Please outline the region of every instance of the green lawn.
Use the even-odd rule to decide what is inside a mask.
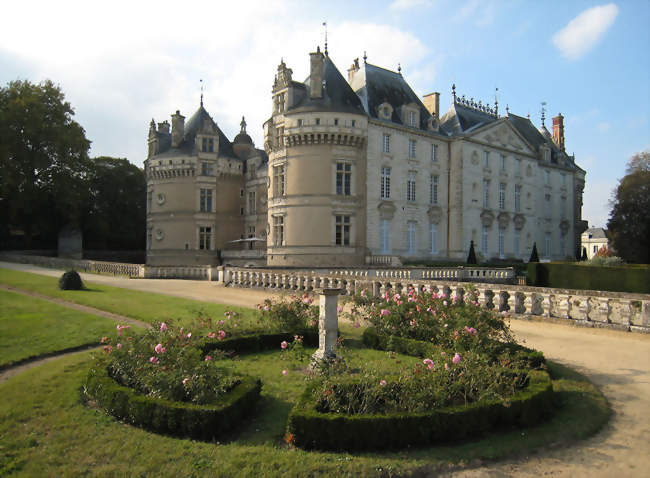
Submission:
[[[112,320],[72,310],[49,302],[15,293],[0,290],[0,361],[1,368],[23,360],[63,350],[99,342],[102,336],[114,333],[116,325]]]
[[[186,299],[164,295],[96,284],[86,284],[89,290],[81,291],[63,291],[58,288],[58,278],[0,268],[0,284],[4,284],[62,299],[148,322],[173,320],[175,323],[182,324],[202,313],[216,319],[222,319],[226,310],[231,310],[242,314],[242,328],[252,323],[256,313],[251,309]]]
[[[245,424],[239,433],[220,443],[206,443],[157,435],[117,422],[100,410],[81,404],[78,391],[90,363],[90,354],[85,351],[25,372],[0,385],[0,475],[11,474],[26,476],[41,475],[45,469],[50,476],[151,476],[286,476],[376,476],[383,470],[391,473],[420,474],[445,470],[449,463],[467,463],[477,459],[494,459],[525,454],[543,445],[565,446],[596,432],[607,421],[610,411],[603,395],[581,375],[551,363],[555,387],[561,407],[553,419],[541,426],[523,430],[518,429],[488,436],[476,441],[455,445],[382,453],[322,453],[290,449],[281,440],[287,415],[304,381],[299,370],[291,370],[287,377],[281,374],[282,368],[288,368],[278,352],[266,352],[243,357],[232,365],[262,377],[264,383],[262,399],[257,414]],[[382,352],[369,352],[381,356]]]

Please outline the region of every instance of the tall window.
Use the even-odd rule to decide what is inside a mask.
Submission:
[[[382,167],[381,172],[381,185],[380,189],[381,199],[390,199],[390,177],[391,167]]]
[[[390,151],[390,135],[388,134],[383,134],[383,152],[385,153],[389,153]]]
[[[515,208],[515,212],[520,212],[521,208],[521,185],[515,185],[515,190],[514,194],[515,194],[514,198]]]
[[[484,167],[487,168],[489,167],[489,151],[484,151]]]
[[[344,215],[336,215],[335,236],[335,241],[336,245],[342,245],[346,246],[350,245],[350,216]]]
[[[499,208],[502,210],[506,209],[505,208],[505,202],[506,188],[506,184],[504,183],[500,183],[499,186]]]
[[[390,221],[386,219],[382,219],[380,225],[381,252],[385,254],[390,253],[390,245],[389,241],[390,237]]]
[[[407,182],[407,201],[415,201],[416,199],[415,191],[416,181],[416,173],[414,172],[409,172]]]
[[[212,189],[205,189],[201,188],[200,191],[200,212],[212,212]]]
[[[501,171],[505,171],[506,167],[506,159],[505,155],[501,154],[500,157],[500,167]]]
[[[207,152],[207,138],[202,138],[202,146],[201,151],[203,152]]]
[[[521,159],[517,158],[516,161],[516,174],[519,175],[521,174]]]
[[[561,199],[561,218],[562,220],[566,219],[566,197],[562,196]]]
[[[489,229],[488,231],[488,226],[483,226],[482,229],[482,235],[481,250],[484,256],[486,256],[488,252],[488,235]]]
[[[416,226],[415,222],[408,222],[407,227],[407,242],[408,254],[412,256],[415,252],[415,226]]]
[[[274,181],[274,197],[280,197],[285,195],[285,165],[282,165],[273,167]]]
[[[416,146],[416,141],[411,139],[409,139],[408,142],[408,151],[409,157],[410,159],[414,159],[416,156],[415,148]]]
[[[212,227],[199,227],[199,250],[211,250],[211,243]]]
[[[520,231],[516,230],[514,232],[513,248],[515,257],[519,257],[520,241]]]
[[[416,113],[412,111],[410,112],[409,113],[409,125],[411,126],[415,126],[416,124]]]
[[[433,255],[437,253],[437,225],[435,224],[430,224],[430,253]]]
[[[276,128],[276,143],[279,148],[282,148],[284,145],[284,128],[282,127],[278,127],[280,128]]]
[[[255,191],[252,191],[248,192],[248,208],[249,214],[255,214],[256,212],[256,195]]]
[[[351,164],[342,162],[338,162],[336,165],[336,194],[349,196],[351,193]]]
[[[438,204],[438,188],[439,176],[435,175],[431,175],[430,178],[430,199],[429,203],[433,205]]]
[[[489,205],[489,180],[483,180],[483,207],[488,209]]]
[[[549,258],[551,255],[551,233],[546,231],[545,236],[545,257]]]
[[[209,176],[213,175],[213,165],[210,163],[206,162],[202,162],[201,165],[201,175],[206,176],[211,175]]]
[[[551,196],[550,194],[546,194],[545,197],[545,215],[546,217],[550,217],[551,215]]]
[[[273,242],[274,246],[280,246],[284,245],[284,216],[273,216]]]
[[[549,170],[545,170],[545,184],[550,185],[550,172]]]
[[[436,144],[432,144],[431,147],[431,159],[433,162],[437,162],[438,160],[438,145]]]
[[[501,227],[499,227],[498,232],[498,242],[499,254],[499,258],[503,259],[505,256],[504,246],[505,240],[505,228]]]

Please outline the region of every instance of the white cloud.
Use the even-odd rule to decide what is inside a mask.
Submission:
[[[606,5],[593,7],[582,12],[568,23],[566,27],[559,31],[553,36],[552,40],[554,44],[567,59],[574,60],[579,59],[591,50],[599,41],[614,22],[618,12],[618,8],[614,2]]]
[[[490,25],[495,21],[497,5],[492,0],[469,0],[459,9],[455,19],[457,21],[461,21],[472,20],[472,22],[475,26],[486,27]]]

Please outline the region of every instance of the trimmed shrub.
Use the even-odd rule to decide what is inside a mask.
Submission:
[[[85,288],[83,284],[82,280],[79,274],[75,270],[71,270],[64,273],[60,278],[58,283],[59,289],[64,290],[82,290]]]
[[[619,267],[610,267],[606,268],[581,264],[565,263],[529,263],[528,268],[528,276],[529,284],[534,286],[584,290],[597,290],[636,293],[650,293],[650,268],[646,265],[630,265]]]
[[[463,406],[452,406],[421,413],[395,413],[379,415],[349,415],[333,413],[321,413],[316,410],[313,395],[317,382],[308,386],[289,415],[287,436],[292,443],[301,448],[331,450],[369,450],[402,448],[410,446],[423,446],[438,442],[449,442],[476,436],[485,432],[513,425],[527,427],[537,423],[553,411],[552,383],[548,374],[542,371],[530,371],[528,386],[506,401],[486,400]]]
[[[154,432],[205,440],[212,440],[232,429],[253,409],[259,397],[261,389],[261,382],[251,377],[240,377],[240,383],[218,399],[217,403],[206,405],[198,405],[186,402],[176,402],[140,394],[130,388],[121,386],[110,377],[106,368],[102,366],[95,366],[90,370],[82,390],[83,398],[93,400],[113,416],[128,423]]]
[[[295,332],[290,332],[239,336],[225,339],[221,341],[213,341],[207,342],[201,347],[203,352],[206,353],[216,349],[226,352],[235,352],[241,354],[252,353],[277,348],[282,341],[292,341],[295,335],[299,335],[303,336],[305,345],[310,346],[318,346],[319,337],[318,332],[311,329],[306,330],[299,330]]]

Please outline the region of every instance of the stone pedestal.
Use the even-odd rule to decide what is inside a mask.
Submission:
[[[338,336],[338,297],[342,289],[333,289],[327,288],[316,291],[319,295],[319,347],[312,357],[312,361],[316,362],[324,360],[329,360],[335,357],[335,352]]]

